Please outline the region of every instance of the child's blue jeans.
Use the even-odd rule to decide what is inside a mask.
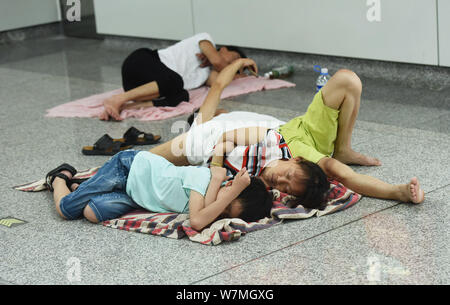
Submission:
[[[60,202],[60,210],[65,217],[70,220],[78,219],[82,217],[84,208],[88,205],[92,208],[99,222],[116,218],[132,210],[140,208],[126,193],[126,185],[129,172],[134,158],[139,151],[133,150],[127,150],[118,153],[102,166],[95,175],[88,180],[84,182],[73,192],[62,198]]]

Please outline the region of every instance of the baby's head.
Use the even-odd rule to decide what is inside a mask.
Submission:
[[[254,222],[266,217],[269,217],[272,206],[272,195],[267,191],[265,186],[261,179],[255,177],[251,177],[251,183],[242,191],[238,197],[231,202],[221,215],[221,218],[239,218],[247,222]],[[220,188],[217,198],[219,198],[231,190],[231,186],[228,185]]]

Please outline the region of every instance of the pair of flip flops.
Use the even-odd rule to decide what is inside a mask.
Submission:
[[[149,145],[157,143],[161,138],[161,136],[143,132],[134,127],[130,127],[125,133],[122,138],[118,139],[112,139],[109,135],[105,134],[92,146],[84,146],[82,149],[82,153],[86,155],[113,155],[121,151],[129,149],[133,147],[133,145]]]

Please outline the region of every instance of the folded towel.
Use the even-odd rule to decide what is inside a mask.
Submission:
[[[204,86],[189,91],[190,101],[181,103],[175,107],[151,107],[135,109],[126,109],[121,112],[121,119],[134,117],[142,121],[161,120],[192,112],[199,108],[202,104],[208,93],[209,87]],[[104,93],[95,95],[60,105],[47,110],[46,117],[99,117],[104,111],[103,101],[112,96],[123,92],[123,89],[118,89]],[[234,80],[226,87],[221,96],[222,99],[258,91],[282,88],[294,87],[295,84],[279,79],[268,79],[260,77],[251,76]]]
[[[188,214],[165,213],[154,213],[144,210],[136,210],[116,219],[105,221],[102,224],[107,227],[142,233],[162,236],[177,239],[187,236],[192,241],[207,245],[217,245],[225,241],[233,241],[238,239],[245,234],[257,230],[263,229],[280,224],[285,220],[292,219],[305,219],[315,216],[319,217],[340,211],[352,206],[360,200],[362,196],[356,193],[334,180],[330,180],[330,191],[328,197],[328,202],[324,210],[308,209],[300,205],[292,208],[288,207],[287,203],[296,197],[281,192],[277,190],[272,190],[273,201],[273,205],[270,218],[268,217],[255,222],[248,223],[238,218],[217,220],[208,227],[199,232],[193,229],[190,225]],[[38,181],[14,187],[15,189],[28,192],[35,192],[45,190],[45,178]],[[76,173],[75,178],[87,178],[93,176],[100,167],[97,167]]]

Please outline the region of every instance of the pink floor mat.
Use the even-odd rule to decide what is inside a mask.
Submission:
[[[161,120],[192,112],[199,108],[202,104],[208,93],[209,87],[204,86],[189,91],[190,101],[181,103],[175,107],[151,107],[136,109],[127,109],[121,112],[121,119],[132,118],[136,118],[142,121]],[[89,117],[96,118],[104,111],[103,102],[106,98],[117,94],[123,92],[123,89],[117,89],[112,91],[90,96],[85,98],[63,104],[47,110],[46,117]],[[233,80],[227,88],[226,87],[221,96],[222,99],[264,90],[270,90],[284,88],[295,87],[295,84],[283,80],[249,76],[244,78]]]

